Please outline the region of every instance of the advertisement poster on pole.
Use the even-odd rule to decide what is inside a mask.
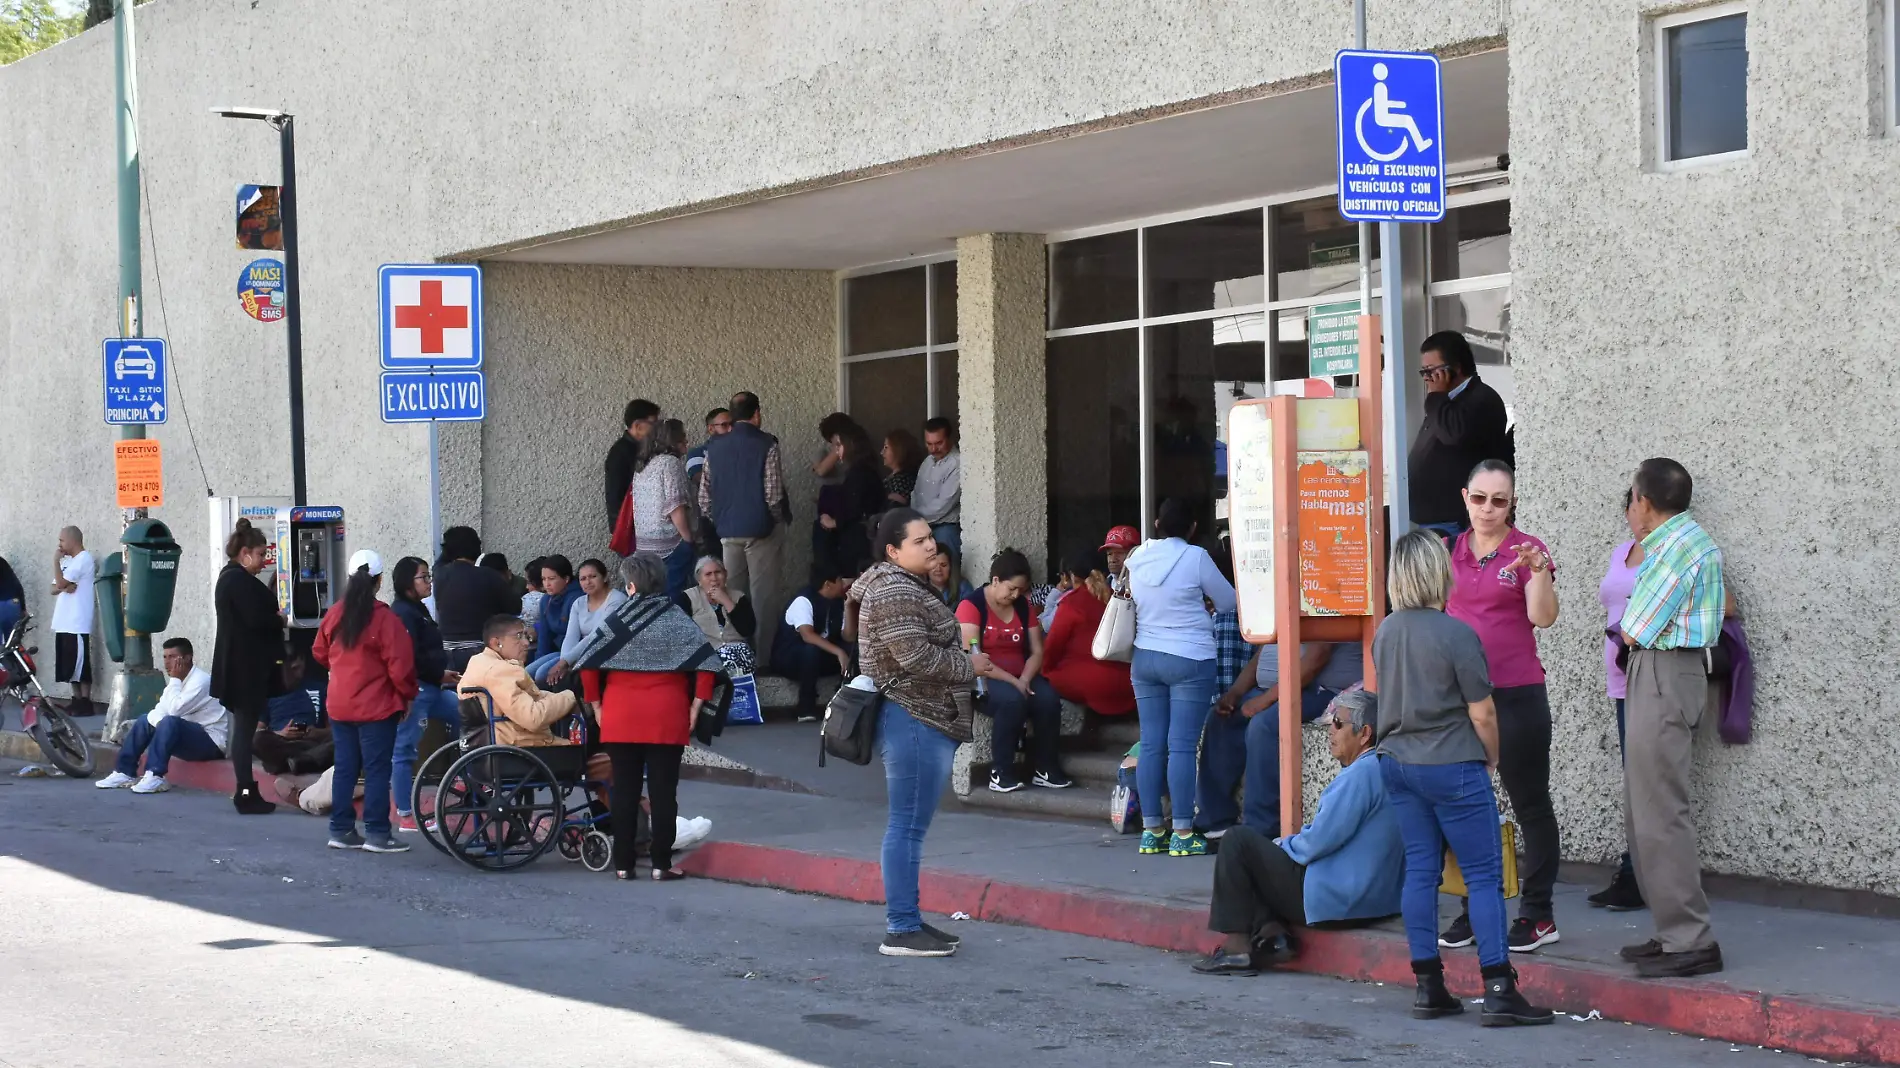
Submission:
[[[242,184],[237,187],[236,204],[236,246],[242,250],[280,251],[284,249],[279,187],[272,185]]]
[[[247,315],[261,322],[281,322],[286,312],[286,298],[284,292],[285,269],[282,261],[270,258],[262,258],[253,261],[244,268],[238,283],[237,292],[243,309]]]
[[[1229,527],[1241,630],[1251,641],[1262,640],[1274,631],[1276,603],[1274,569],[1274,475],[1272,422],[1266,401],[1244,401],[1233,405],[1228,416]]]
[[[1301,614],[1309,616],[1363,616],[1371,613],[1373,571],[1370,532],[1368,455],[1364,450],[1333,452],[1300,452],[1296,474]]]
[[[124,509],[163,507],[162,443],[154,438],[114,441],[114,459],[117,507]]]

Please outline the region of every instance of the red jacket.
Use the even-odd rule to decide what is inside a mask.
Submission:
[[[641,672],[587,669],[580,672],[585,698],[599,708],[600,740],[605,743],[637,743],[686,746],[690,741],[693,722],[691,699],[710,700],[714,687],[714,675],[704,672]]]
[[[353,647],[345,648],[338,637],[345,605],[340,600],[325,615],[311,651],[316,660],[330,671],[326,700],[327,713],[332,720],[349,723],[373,722],[403,713],[418,693],[413,640],[397,615],[381,601],[375,603],[369,623]]]
[[[1091,649],[1093,637],[1107,608],[1085,588],[1078,588],[1065,595],[1058,604],[1053,624],[1044,646],[1043,675],[1063,698],[1081,703],[1101,715],[1124,715],[1135,710],[1135,700],[1130,679],[1130,665],[1124,662],[1095,660]]]

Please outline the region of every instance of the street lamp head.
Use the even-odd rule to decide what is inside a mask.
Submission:
[[[226,118],[259,120],[268,122],[281,128],[283,123],[291,118],[289,114],[277,109],[215,106],[211,109],[213,113]]]

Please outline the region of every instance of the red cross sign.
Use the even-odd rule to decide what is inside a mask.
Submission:
[[[382,323],[382,367],[393,370],[470,369],[481,367],[481,311],[480,268],[475,265],[436,264],[428,265],[384,265],[378,276]]]

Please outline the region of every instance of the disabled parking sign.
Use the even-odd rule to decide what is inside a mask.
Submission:
[[[1340,215],[1356,221],[1436,222],[1445,215],[1445,192],[1441,74],[1438,58],[1430,54],[1341,50],[1335,58]]]

